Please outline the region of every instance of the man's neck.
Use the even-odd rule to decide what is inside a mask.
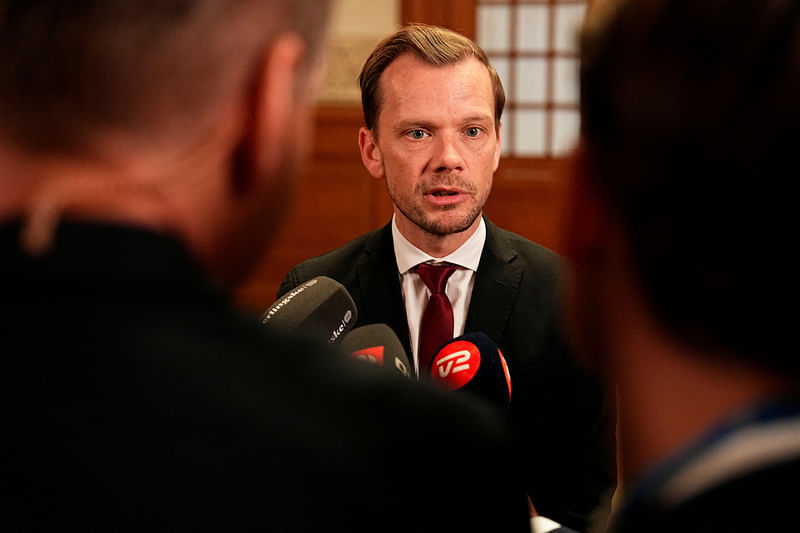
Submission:
[[[23,226],[23,245],[33,254],[44,252],[50,245],[61,220],[67,219],[135,225],[166,231],[174,230],[176,225],[168,204],[151,182],[137,178],[133,170],[100,158],[84,157],[65,157],[31,153],[0,143],[0,187],[4,192],[0,199],[0,220],[20,219]]]

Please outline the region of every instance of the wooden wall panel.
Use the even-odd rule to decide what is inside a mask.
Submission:
[[[455,30],[470,38],[475,38],[475,0],[403,0],[402,7],[402,19],[404,24],[419,22],[442,26]]]
[[[296,263],[340,246],[358,235],[381,226],[391,218],[392,208],[383,181],[373,180],[362,166],[357,143],[358,128],[363,124],[360,107],[326,107],[318,110],[315,147],[308,171],[296,181],[287,214],[269,251],[250,279],[235,291],[237,303],[259,313],[275,300],[277,288],[288,270]],[[563,206],[564,184],[561,161],[552,159],[503,159],[495,176],[492,194],[486,206],[486,213],[498,225],[558,251],[560,247],[560,225]],[[402,22],[424,22],[447,26],[474,38],[475,6],[473,0],[403,0]]]
[[[288,270],[297,263],[340,246],[357,236],[385,224],[391,218],[392,208],[383,180],[374,180],[363,167],[357,147],[357,134],[362,122],[360,108],[323,108],[318,111],[314,155],[307,172],[296,180],[286,215],[268,253],[249,280],[236,290],[235,297],[240,305],[257,312],[263,310],[275,300],[277,288]],[[556,250],[560,248],[560,222],[563,205],[563,177],[559,171],[558,161],[545,161],[505,159],[496,174],[492,193],[486,207],[486,213],[496,224]]]
[[[486,215],[497,225],[514,232],[556,251],[561,251],[562,241],[561,227],[564,205],[567,165],[566,160],[503,159],[495,175],[492,192],[485,208]]]

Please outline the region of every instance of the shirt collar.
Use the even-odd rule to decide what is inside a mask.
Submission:
[[[434,258],[409,242],[401,233],[396,224],[394,215],[392,221],[392,232],[394,249],[399,273],[404,274],[417,265],[426,261],[447,262],[457,265],[462,268],[477,271],[486,237],[486,229],[483,217],[481,217],[478,229],[467,241],[449,255],[441,258]]]

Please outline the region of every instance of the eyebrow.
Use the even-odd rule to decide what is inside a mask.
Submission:
[[[434,129],[433,123],[425,121],[409,120],[404,120],[394,124],[393,129],[395,132],[400,133],[410,129],[414,129],[418,128],[423,129]]]

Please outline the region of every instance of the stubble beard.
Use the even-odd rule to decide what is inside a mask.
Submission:
[[[470,228],[481,213],[488,196],[488,192],[482,197],[477,196],[478,191],[475,186],[468,182],[448,176],[437,175],[431,179],[417,185],[413,192],[414,198],[422,197],[423,191],[435,186],[454,186],[469,193],[473,201],[468,211],[461,216],[447,217],[440,219],[433,219],[419,204],[415,204],[413,200],[406,202],[389,187],[389,194],[394,204],[401,213],[414,224],[427,233],[432,235],[441,236],[449,235],[463,232]],[[452,205],[438,208],[436,213],[445,213],[449,211],[454,211],[461,206]]]

